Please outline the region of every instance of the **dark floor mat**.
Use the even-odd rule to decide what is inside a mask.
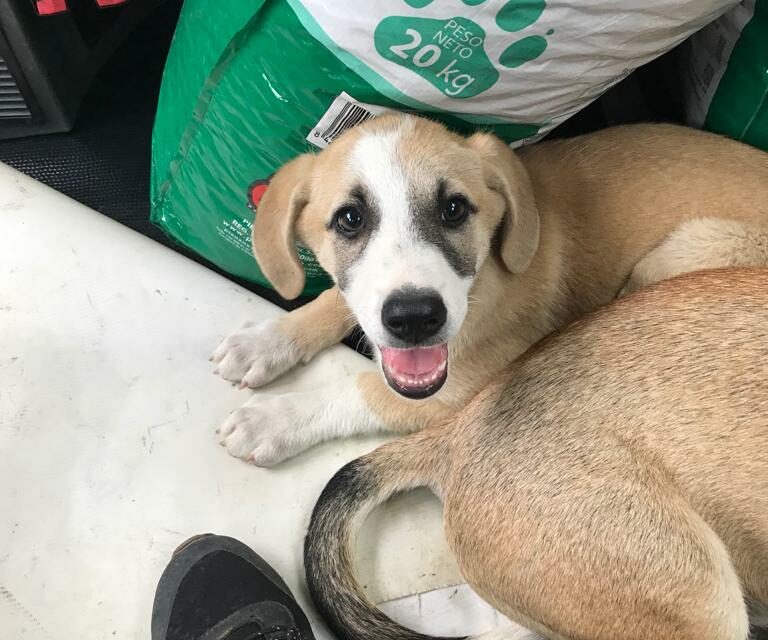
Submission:
[[[0,142],[0,160],[97,210],[157,239],[161,237],[147,223],[151,132],[162,70],[178,12],[180,2],[166,2],[133,33],[98,76],[85,98],[74,129],[67,133],[47,135]]]

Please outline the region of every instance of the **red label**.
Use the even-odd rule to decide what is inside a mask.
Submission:
[[[67,4],[67,0],[35,0],[35,7],[40,16],[52,15],[65,12],[68,10]]]
[[[247,195],[248,197],[248,204],[249,208],[256,210],[267,189],[272,176],[267,178],[254,181],[249,187]]]

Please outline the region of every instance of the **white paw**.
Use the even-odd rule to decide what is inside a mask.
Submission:
[[[296,365],[301,359],[301,355],[287,337],[280,331],[278,319],[263,322],[246,324],[243,329],[230,335],[222,341],[210,359],[217,364],[215,372],[228,381],[240,384],[241,388],[249,387],[256,388],[267,384]]]
[[[257,394],[245,405],[231,414],[218,431],[220,435],[220,442],[227,450],[230,455],[243,459],[258,466],[271,466],[290,458],[305,450],[317,441],[314,433],[322,408],[317,406],[317,395],[312,393],[291,393],[287,394]]]

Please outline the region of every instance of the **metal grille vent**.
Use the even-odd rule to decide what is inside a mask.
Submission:
[[[0,55],[0,120],[27,118],[31,118],[31,112],[10,71],[4,58]]]

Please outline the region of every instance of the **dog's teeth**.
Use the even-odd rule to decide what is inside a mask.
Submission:
[[[398,384],[403,387],[409,387],[422,388],[430,386],[434,384],[441,378],[445,371],[448,363],[444,361],[438,365],[434,371],[430,374],[418,375],[410,375],[404,372],[399,371],[393,368],[389,372],[392,379]]]

